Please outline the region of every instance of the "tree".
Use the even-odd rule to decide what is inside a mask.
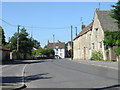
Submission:
[[[47,49],[46,50],[46,56],[49,57],[53,57],[55,53],[53,49],[51,48]]]
[[[106,47],[107,49],[109,45],[111,47],[116,46],[120,46],[120,31],[108,32],[110,31],[105,31],[105,32],[104,36],[105,34],[104,43]]]
[[[50,48],[51,49],[46,48],[48,49],[44,48],[40,50],[40,52],[42,55],[46,55],[48,58],[53,57],[55,53],[54,54],[54,50]]]
[[[53,49],[44,48],[40,48],[37,50],[33,50],[32,53],[35,57],[39,57],[44,56],[45,57],[46,55],[46,58],[53,58],[55,53]]]
[[[18,33],[15,33],[14,36],[11,37],[9,41],[9,44],[6,46],[12,50],[15,50],[13,51],[17,50],[17,39]]]
[[[20,30],[19,37],[19,52],[22,53],[27,53],[31,54],[32,52],[32,50],[34,46],[34,42],[33,42],[32,38],[28,38],[29,34],[27,33],[25,28],[23,28]],[[10,50],[17,50],[17,39],[18,33],[15,33],[14,36],[12,36],[9,42],[10,42],[8,46],[10,48],[12,49]]]
[[[44,48],[48,48],[48,45],[45,45]]]
[[[113,18],[117,20],[116,22],[118,25],[119,30],[120,28],[120,1],[119,1],[115,4],[117,5],[113,5],[111,6],[115,9],[112,10],[113,14],[111,15],[112,17]]]
[[[115,54],[118,58],[119,60],[120,54],[120,31],[116,31],[112,32],[106,31],[104,35],[105,35],[104,41],[103,41],[105,45],[105,46],[107,50],[109,46],[110,47],[116,46],[116,48],[114,50]]]
[[[32,40],[34,44],[34,48],[39,49],[40,47],[40,42],[39,42],[36,40],[32,39]]]
[[[0,45],[4,46],[6,44],[5,39],[4,31],[2,27],[0,25]]]
[[[39,49],[37,50],[32,50],[32,55],[36,57],[39,57],[40,55],[41,54]]]

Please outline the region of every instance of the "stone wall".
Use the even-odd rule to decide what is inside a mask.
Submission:
[[[10,51],[4,51],[0,50],[0,60],[3,61],[3,60],[6,61],[6,60],[10,60]]]
[[[16,53],[10,52],[10,59],[13,60],[22,60],[33,59],[33,56],[29,55],[31,54],[25,53],[26,54],[22,53]]]

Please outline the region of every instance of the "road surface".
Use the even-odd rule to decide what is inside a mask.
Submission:
[[[25,82],[25,84],[27,87],[28,88],[109,88],[118,87],[118,70],[116,69],[109,68],[92,65],[84,64],[68,60],[69,59],[49,59],[47,60],[38,60],[20,61],[15,62],[11,64],[5,64],[6,66],[2,68],[3,74],[2,72],[3,76],[1,78],[3,79],[2,86],[3,84],[3,88],[14,88],[22,86],[24,83],[22,82]],[[25,73],[22,72],[25,71]],[[24,75],[24,79],[23,77]]]

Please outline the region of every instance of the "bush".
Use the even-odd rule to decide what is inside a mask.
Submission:
[[[55,52],[54,51],[53,49],[43,48],[41,48],[37,50],[33,50],[32,53],[34,56],[41,57],[41,56],[48,57],[49,58],[54,57]]]
[[[120,47],[115,47],[117,48],[114,48],[115,55],[118,56],[120,55]]]
[[[39,56],[40,54],[40,50],[32,50],[32,55],[35,56]]]
[[[103,60],[103,56],[101,52],[99,51],[93,51],[92,54],[91,60],[99,60],[97,61]]]

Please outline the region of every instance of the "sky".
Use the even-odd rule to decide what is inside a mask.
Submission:
[[[12,25],[9,25],[4,22],[2,22],[2,26],[4,30],[6,38],[6,41],[8,41],[8,38],[13,36],[14,33],[17,32],[17,26],[17,25],[21,25],[21,27],[19,28],[25,27],[30,35],[28,36],[32,36],[35,39],[39,41],[42,47],[44,47],[44,45],[47,45],[48,40],[51,42],[53,42],[53,33],[55,36],[55,42],[59,41],[63,42],[67,43],[66,42],[70,41],[70,27],[72,24],[73,28],[73,38],[75,38],[76,32],[75,27],[77,27],[77,32],[78,34],[81,30],[81,24],[83,21],[86,26],[92,22],[94,15],[95,8],[99,8],[99,2],[2,2],[2,19],[6,21]],[[100,5],[100,9],[103,10],[109,10],[114,9],[110,6],[115,4],[115,2],[101,2]],[[16,26],[11,26],[14,25],[16,25]],[[29,27],[26,26],[31,26]]]

